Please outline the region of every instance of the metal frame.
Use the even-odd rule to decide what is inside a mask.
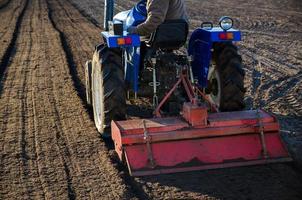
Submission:
[[[184,87],[189,98],[192,103],[196,101],[193,87],[191,85],[187,75],[187,71],[183,69],[178,80],[172,88],[165,96],[159,104],[155,110],[155,116],[157,117],[161,117],[161,113],[160,112],[161,108],[164,104],[170,97],[180,84],[182,84]]]
[[[209,99],[197,86],[193,86],[190,81],[188,77],[188,73],[186,68],[183,68],[181,72],[178,80],[174,85],[170,91],[166,94],[155,110],[155,116],[157,117],[161,117],[161,115],[160,111],[165,102],[170,98],[173,93],[181,83],[184,87],[187,95],[191,103],[192,103],[195,105],[196,105],[198,100],[197,101],[196,95],[198,94],[209,104],[212,111],[214,112],[218,112],[218,108],[216,104],[215,106]]]

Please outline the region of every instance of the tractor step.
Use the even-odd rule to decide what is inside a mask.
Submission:
[[[291,161],[289,154],[281,139],[279,132],[279,125],[275,117],[261,110],[231,112],[208,114],[203,107],[195,107],[191,105],[184,105],[183,114],[183,118],[158,118],[141,120],[115,121],[112,122],[112,135],[115,145],[115,149],[120,159],[127,162],[130,175],[139,176],[180,172],[208,169],[222,168]]]

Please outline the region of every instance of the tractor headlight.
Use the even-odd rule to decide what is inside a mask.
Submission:
[[[233,26],[233,19],[229,17],[225,16],[221,18],[220,17],[219,23],[221,28],[226,31],[232,28]]]

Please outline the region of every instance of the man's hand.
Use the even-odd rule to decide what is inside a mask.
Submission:
[[[131,34],[137,34],[137,32],[136,27],[132,26],[130,26],[127,30],[128,33]]]

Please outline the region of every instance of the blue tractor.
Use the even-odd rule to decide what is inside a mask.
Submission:
[[[96,46],[92,61],[88,61],[86,65],[86,83],[87,103],[93,107],[95,125],[102,136],[113,140],[116,152],[120,160],[127,164],[130,175],[139,176],[218,168],[233,167],[291,161],[289,154],[281,139],[279,129],[280,125],[274,116],[262,110],[244,110],[244,71],[242,67],[242,61],[234,42],[242,40],[240,31],[233,29],[233,20],[228,17],[222,17],[219,21],[220,26],[214,27],[212,23],[202,23],[200,27],[193,31],[187,42],[187,37],[189,32],[188,23],[184,20],[169,20],[160,25],[150,37],[143,38],[138,35],[126,33],[127,28],[144,22],[146,18],[146,1],[141,1],[131,10],[119,13],[113,17],[114,0],[105,0],[105,8],[104,33],[102,31],[103,43]],[[127,115],[127,106],[133,102],[141,106],[145,99],[151,111],[151,117],[131,118]]]
[[[127,27],[138,25],[146,20],[147,13],[145,0],[139,2],[130,10],[119,13],[113,17],[114,5],[114,0],[105,0],[104,30],[101,34],[104,43],[96,46],[93,59],[86,64],[86,89],[87,103],[92,106],[94,115],[95,125],[103,137],[111,137],[110,124],[112,120],[125,120],[127,115],[126,97],[140,98],[140,96],[149,97],[153,108],[158,114],[169,115],[179,114],[183,103],[190,100],[183,86],[179,86],[169,94],[169,102],[165,97],[183,72],[187,73],[190,84],[202,92],[201,96],[217,111],[237,111],[244,109],[244,71],[242,67],[242,60],[234,43],[241,40],[241,32],[233,28],[233,20],[228,17],[222,17],[219,22],[219,26],[215,27],[212,23],[202,23],[200,27],[193,31],[189,39],[187,40],[189,31],[188,24],[185,20],[173,20],[164,22],[149,38],[143,38],[138,35],[127,33]],[[159,103],[165,98],[164,104]]]

